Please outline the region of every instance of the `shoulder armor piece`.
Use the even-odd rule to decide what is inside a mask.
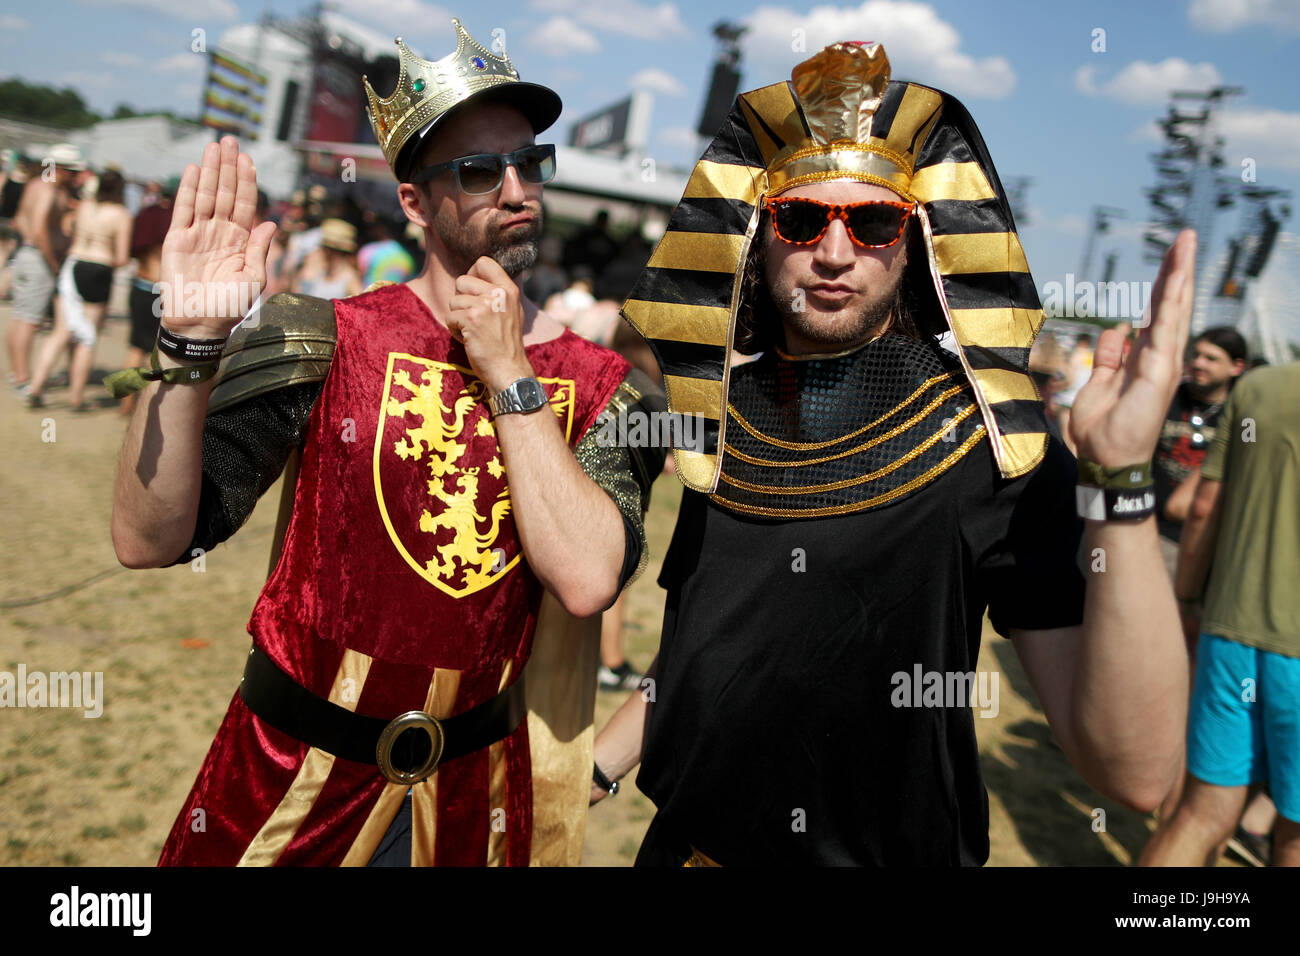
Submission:
[[[664,415],[669,411],[663,389],[641,370],[632,367],[610,400],[607,412],[617,420],[619,431],[619,443],[628,447],[635,475],[644,495],[648,495],[651,487],[663,468],[668,449],[663,447],[630,444],[622,430],[626,426],[629,415],[634,413]]]
[[[209,402],[209,413],[216,412],[267,393],[295,384],[325,380],[337,341],[334,306],[330,300],[290,293],[280,293],[267,300],[232,333],[226,344]]]
[[[646,374],[634,366],[629,371],[611,398],[611,402],[618,411],[628,411],[638,405],[647,411],[667,411],[667,404],[663,389]]]

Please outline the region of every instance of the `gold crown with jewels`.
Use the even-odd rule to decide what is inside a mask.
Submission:
[[[517,71],[502,48],[502,56],[492,53],[471,37],[457,18],[451,18],[458,44],[452,53],[436,61],[425,60],[415,55],[398,36],[395,41],[399,54],[399,73],[395,90],[386,98],[379,97],[364,75],[367,114],[377,140],[390,166],[399,179],[406,178],[413,149],[403,156],[403,148],[423,138],[435,124],[456,107],[487,90],[509,86],[510,100],[527,114],[537,132],[552,124],[560,113],[560,100],[554,92],[535,84],[521,82]]]

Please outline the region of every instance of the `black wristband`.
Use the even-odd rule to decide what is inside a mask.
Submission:
[[[210,362],[220,359],[226,343],[226,339],[199,339],[187,338],[167,329],[159,323],[157,345],[159,352],[177,361],[194,362]]]
[[[1111,488],[1099,488],[1080,485],[1076,487],[1077,510],[1080,517],[1090,520],[1113,521],[1134,521],[1144,519],[1154,514],[1156,503],[1154,488],[1150,486],[1125,489]]]
[[[600,788],[605,790],[612,795],[616,795],[619,788],[618,782],[610,781],[597,765],[593,763],[593,782]]]

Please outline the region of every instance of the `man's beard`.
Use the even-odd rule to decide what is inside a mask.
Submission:
[[[831,313],[819,313],[821,320],[814,319],[808,308],[795,310],[796,290],[775,285],[768,279],[769,293],[785,327],[799,335],[802,339],[833,349],[865,341],[874,333],[882,332],[899,305],[899,290],[907,268],[905,259],[897,270],[897,280],[888,287],[871,296],[851,310],[844,309]],[[834,316],[834,321],[827,321],[828,316]],[[806,305],[806,291],[803,297]]]
[[[1198,384],[1190,377],[1185,383],[1192,397],[1199,401],[1208,402],[1211,395],[1221,388],[1230,386],[1231,378],[1219,381],[1210,380],[1205,384]]]
[[[494,222],[488,221],[480,231],[467,226],[449,223],[439,216],[433,219],[434,228],[444,246],[450,253],[460,273],[465,274],[477,259],[485,255],[494,259],[512,279],[534,265],[539,255],[539,244],[542,231],[542,213],[538,210],[532,223],[511,229],[512,237],[506,240]],[[518,215],[517,211],[504,214],[501,218],[512,218]]]

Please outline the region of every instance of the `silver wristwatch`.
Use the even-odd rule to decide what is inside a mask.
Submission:
[[[488,405],[493,417],[510,413],[532,413],[546,406],[549,400],[547,395],[541,384],[534,378],[520,378],[497,394],[488,398]]]

